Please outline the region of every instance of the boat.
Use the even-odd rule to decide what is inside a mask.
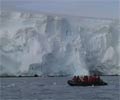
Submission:
[[[66,82],[71,86],[102,86],[109,85],[101,79],[99,81],[91,82],[86,82],[82,81],[84,82],[81,81],[69,80]]]
[[[71,86],[103,86],[108,84],[106,82],[94,83],[87,83],[79,82],[75,82],[71,80],[67,80],[69,81],[67,83]]]

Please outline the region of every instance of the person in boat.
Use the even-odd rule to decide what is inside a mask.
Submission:
[[[82,79],[85,77],[81,76],[80,79],[81,82],[85,81]]]
[[[77,76],[74,76],[72,80],[68,80],[68,84],[73,85],[71,86],[75,86],[76,84],[76,86],[80,85],[81,86],[85,86],[98,85],[107,85],[107,83],[103,81],[100,77],[101,76],[85,76],[81,77]]]
[[[78,83],[79,80],[79,76],[77,76],[76,80]]]
[[[77,80],[77,76],[74,76],[72,80],[75,81]]]
[[[72,79],[73,81],[76,80],[76,76],[75,75]]]
[[[96,82],[99,83],[101,82],[101,80],[100,76],[96,76]]]
[[[91,76],[90,79],[91,81],[90,82],[94,84],[97,83],[99,83],[101,79],[100,80],[100,76]]]
[[[89,76],[88,81],[90,84],[93,82],[93,77],[91,76]]]
[[[81,82],[81,80],[79,76],[74,76],[72,80],[75,82]]]
[[[89,83],[88,78],[88,76],[84,76],[83,81],[83,83],[88,84]]]
[[[77,77],[77,82],[80,83],[81,81],[80,77],[78,75]]]
[[[96,83],[96,76],[92,76],[92,83]]]
[[[87,84],[92,84],[99,83],[101,79],[100,78],[99,76],[83,76],[85,77],[74,76],[72,80],[77,83],[81,83],[80,82]]]

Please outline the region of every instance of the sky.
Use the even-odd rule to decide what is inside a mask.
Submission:
[[[62,15],[79,16],[84,16],[88,17],[103,18],[114,19],[119,18],[120,14],[120,10],[119,12],[120,6],[120,0],[1,0],[1,9],[4,9],[18,11],[32,12],[37,13],[46,13],[51,14]]]

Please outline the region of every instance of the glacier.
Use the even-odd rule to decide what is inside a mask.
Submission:
[[[0,12],[0,22],[1,20],[0,27],[0,75],[35,75],[33,74],[43,75],[86,75],[94,73],[98,73],[106,75],[113,75],[120,74],[119,67],[120,69],[120,24],[118,19],[105,19],[81,17],[64,16],[50,15],[24,12],[14,11],[6,11],[4,10]]]

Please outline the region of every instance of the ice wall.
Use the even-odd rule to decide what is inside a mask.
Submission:
[[[41,14],[35,14],[19,12],[15,12],[1,11],[0,16],[1,21],[0,24],[0,75],[17,75],[21,74],[26,75],[32,75],[36,74],[43,75],[69,75],[78,74],[83,75],[87,74],[92,73],[112,74],[120,74],[119,70],[120,66],[120,25],[118,20],[109,20],[97,19],[77,17],[61,16],[57,16],[53,15],[53,16]]]

